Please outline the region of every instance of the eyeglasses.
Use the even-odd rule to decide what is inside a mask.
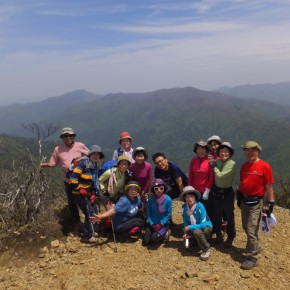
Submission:
[[[72,138],[76,135],[72,134],[66,134],[61,136],[63,137],[61,138]]]
[[[163,158],[164,159],[157,160],[156,159],[155,164],[159,164],[163,162],[165,159]]]
[[[154,190],[157,190],[155,191],[159,190],[163,191],[164,190],[164,186],[154,186]]]

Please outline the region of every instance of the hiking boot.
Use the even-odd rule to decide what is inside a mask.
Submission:
[[[232,246],[233,240],[234,239],[230,239],[228,237],[224,244],[225,249],[226,248],[230,248]]]
[[[241,269],[245,270],[249,270],[256,266],[257,264],[257,262],[249,259],[245,260],[241,265]]]
[[[206,249],[208,250],[202,252],[200,256],[200,259],[203,261],[209,260],[208,259],[210,255],[210,248]]]
[[[165,244],[169,242],[170,234],[171,236],[171,231],[172,230],[168,229],[165,235],[164,240],[164,244]]]
[[[95,237],[93,236],[89,238],[82,238],[81,241],[83,243],[91,243],[92,244],[97,243],[98,239]]]

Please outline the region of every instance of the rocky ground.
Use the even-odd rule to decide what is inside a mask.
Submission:
[[[173,232],[168,244],[157,247],[143,247],[140,239],[136,239],[129,243],[117,242],[117,252],[114,251],[115,245],[112,239],[101,236],[97,245],[81,244],[75,233],[71,233],[67,236],[62,236],[60,229],[56,227],[59,237],[50,242],[51,233],[40,233],[28,242],[11,246],[6,245],[0,259],[0,289],[290,289],[290,211],[276,206],[274,213],[278,222],[277,226],[271,228],[271,233],[267,235],[260,233],[262,244],[261,256],[258,266],[249,271],[240,270],[240,264],[243,259],[246,237],[241,228],[240,213],[236,208],[237,236],[231,249],[226,249],[221,245],[216,245],[212,241],[212,253],[210,258],[207,262],[200,261],[197,248],[185,249],[181,237],[182,233],[181,205],[180,201],[174,201]],[[14,233],[21,242],[22,231]],[[45,246],[39,246],[38,240],[42,241]]]

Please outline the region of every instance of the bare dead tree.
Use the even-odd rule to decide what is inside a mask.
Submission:
[[[25,224],[34,219],[39,212],[45,198],[44,195],[47,191],[49,187],[49,183],[44,176],[42,171],[38,163],[43,159],[42,152],[42,142],[59,130],[61,124],[44,124],[30,123],[22,126],[34,135],[38,143],[38,160],[35,160],[30,152],[30,148],[27,148],[28,152],[29,160],[23,161],[19,160],[11,162],[12,171],[5,170],[1,167],[0,172],[0,177],[1,181],[0,190],[0,229],[4,227],[8,228],[12,225],[17,226]]]

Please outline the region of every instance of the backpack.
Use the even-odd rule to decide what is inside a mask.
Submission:
[[[117,167],[117,161],[113,160],[108,160],[110,161],[107,161],[104,163],[103,164],[101,167],[101,168],[98,172],[98,177],[100,177],[103,173],[109,169],[111,169],[115,167]]]
[[[71,164],[67,170],[66,174],[66,178],[70,179],[71,175],[72,175],[73,171],[78,164],[81,160],[85,160],[85,168],[90,168],[89,159],[87,156],[81,156],[83,157],[74,158],[71,162]]]

